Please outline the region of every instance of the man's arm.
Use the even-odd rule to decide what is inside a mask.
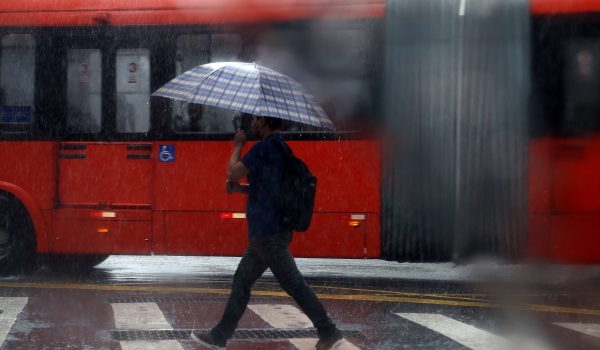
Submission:
[[[246,141],[246,137],[242,131],[238,131],[235,136],[233,142],[233,150],[230,158],[228,163],[227,174],[227,181],[236,181],[247,175],[249,171],[246,167],[240,160],[241,152]]]

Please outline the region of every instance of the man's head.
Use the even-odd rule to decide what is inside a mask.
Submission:
[[[267,117],[259,116],[254,116],[252,120],[251,130],[256,137],[262,138],[270,134],[271,132],[280,130],[282,126],[282,120],[278,118]]]

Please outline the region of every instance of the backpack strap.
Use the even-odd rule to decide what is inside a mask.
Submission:
[[[290,162],[293,156],[292,150],[279,135],[272,135],[267,138],[266,142],[272,142],[278,145],[278,146],[282,152],[283,156],[283,173]],[[277,201],[277,207],[281,216],[281,224],[285,227],[291,229],[291,227],[287,227],[288,223],[285,222],[285,218],[283,212],[282,204],[280,200]],[[267,190],[267,196],[272,200],[274,200],[272,193]],[[283,191],[283,188],[280,189]],[[285,176],[285,174],[282,175]]]

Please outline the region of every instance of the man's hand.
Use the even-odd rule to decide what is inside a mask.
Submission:
[[[235,135],[233,141],[234,147],[238,147],[241,149],[245,145],[246,141],[246,136],[243,130],[238,130]]]

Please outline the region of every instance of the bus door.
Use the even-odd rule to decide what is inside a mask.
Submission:
[[[556,261],[575,262],[597,262],[600,254],[600,134],[554,140],[552,147],[552,187],[550,193],[552,212],[550,219],[550,230],[551,238],[549,242],[552,249],[552,256]]]
[[[600,101],[597,97],[600,91],[600,42],[587,40],[572,41],[565,46],[565,107],[560,127],[561,137],[554,139],[551,147],[552,177],[551,204],[553,213],[551,226],[552,234],[552,244],[557,258],[573,261],[597,260],[600,255],[600,205],[600,107]]]
[[[80,141],[61,142],[58,149],[59,167],[59,178],[58,195],[60,208],[55,219],[56,249],[64,251],[103,253],[113,252],[134,253],[148,252],[150,248],[152,196],[152,178],[154,152],[152,142],[143,142],[143,135],[150,130],[150,66],[149,49],[116,49],[108,60],[101,56],[106,52],[96,49],[83,49],[75,48],[67,51],[67,117],[66,126],[69,134],[83,135]],[[85,242],[85,247],[74,247],[68,238],[73,235],[77,236],[77,242]],[[111,83],[110,90],[102,86]],[[87,235],[87,241],[81,239],[81,235]],[[90,135],[90,141],[86,141],[85,135]],[[102,70],[111,69],[110,75]]]

